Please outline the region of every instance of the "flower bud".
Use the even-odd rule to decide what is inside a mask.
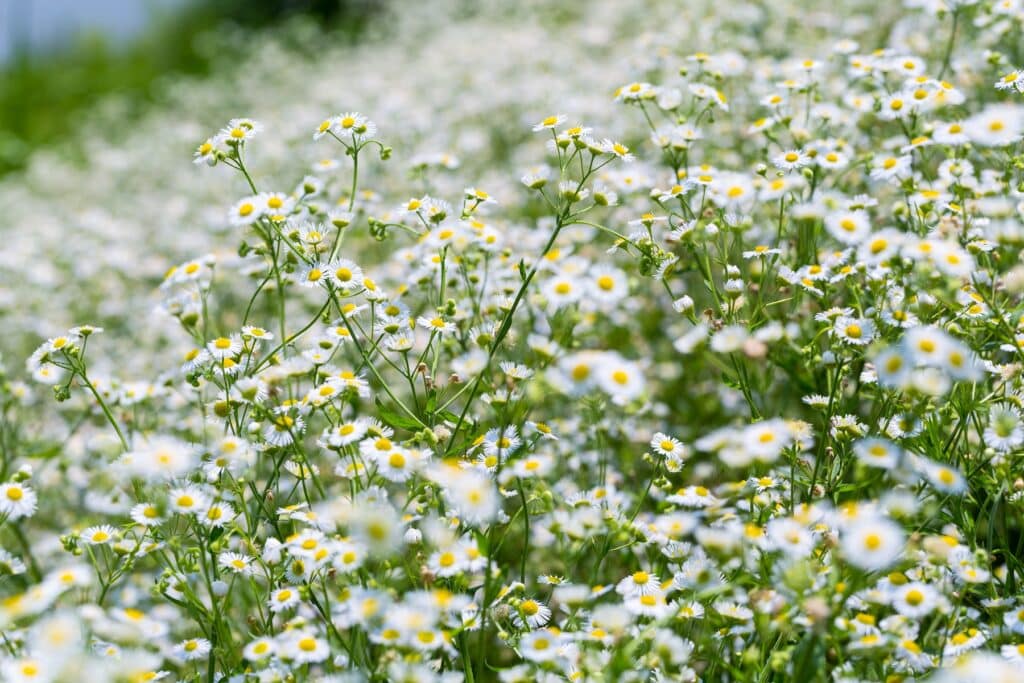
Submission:
[[[694,301],[689,295],[685,295],[673,301],[673,307],[676,312],[682,313],[694,310]]]

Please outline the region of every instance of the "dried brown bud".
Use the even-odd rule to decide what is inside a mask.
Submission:
[[[428,569],[427,567],[423,567],[421,571],[421,578],[426,586],[432,585],[436,577],[433,572]]]

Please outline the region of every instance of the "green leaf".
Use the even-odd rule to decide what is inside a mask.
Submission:
[[[412,419],[403,415],[392,408],[385,406],[383,402],[378,398],[375,402],[379,412],[379,418],[384,422],[393,428],[414,431],[420,428],[419,423]]]

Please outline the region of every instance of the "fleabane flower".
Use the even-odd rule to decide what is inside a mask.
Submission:
[[[866,212],[862,210],[853,210],[835,212],[828,214],[825,219],[825,227],[829,234],[843,244],[860,244],[870,234],[871,228],[869,218]]]
[[[880,571],[893,565],[899,558],[903,550],[905,538],[902,528],[890,520],[879,517],[865,519],[857,522],[850,528],[842,532],[841,545],[844,555],[850,564],[868,571]]]
[[[0,515],[12,521],[33,516],[37,508],[37,496],[31,487],[21,483],[10,482],[0,485]]]
[[[875,338],[875,325],[870,319],[847,316],[837,316],[831,331],[832,336],[842,342],[856,346],[863,346],[868,344]]]
[[[546,130],[552,130],[564,123],[567,119],[566,115],[559,114],[546,117],[533,126],[532,130],[535,132],[540,132]]]

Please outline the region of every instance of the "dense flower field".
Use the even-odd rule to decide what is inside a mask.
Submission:
[[[81,125],[82,154],[39,153],[26,174],[0,181],[0,200],[8,208],[0,254],[0,350],[0,680],[13,682],[274,681],[1022,681],[1024,670],[1024,69],[1024,3],[1014,0],[669,3],[488,3],[461,13],[447,4],[401,3],[361,45],[345,48],[300,23],[245,37],[251,56],[204,81],[166,82],[162,106],[126,129],[112,100]]]

